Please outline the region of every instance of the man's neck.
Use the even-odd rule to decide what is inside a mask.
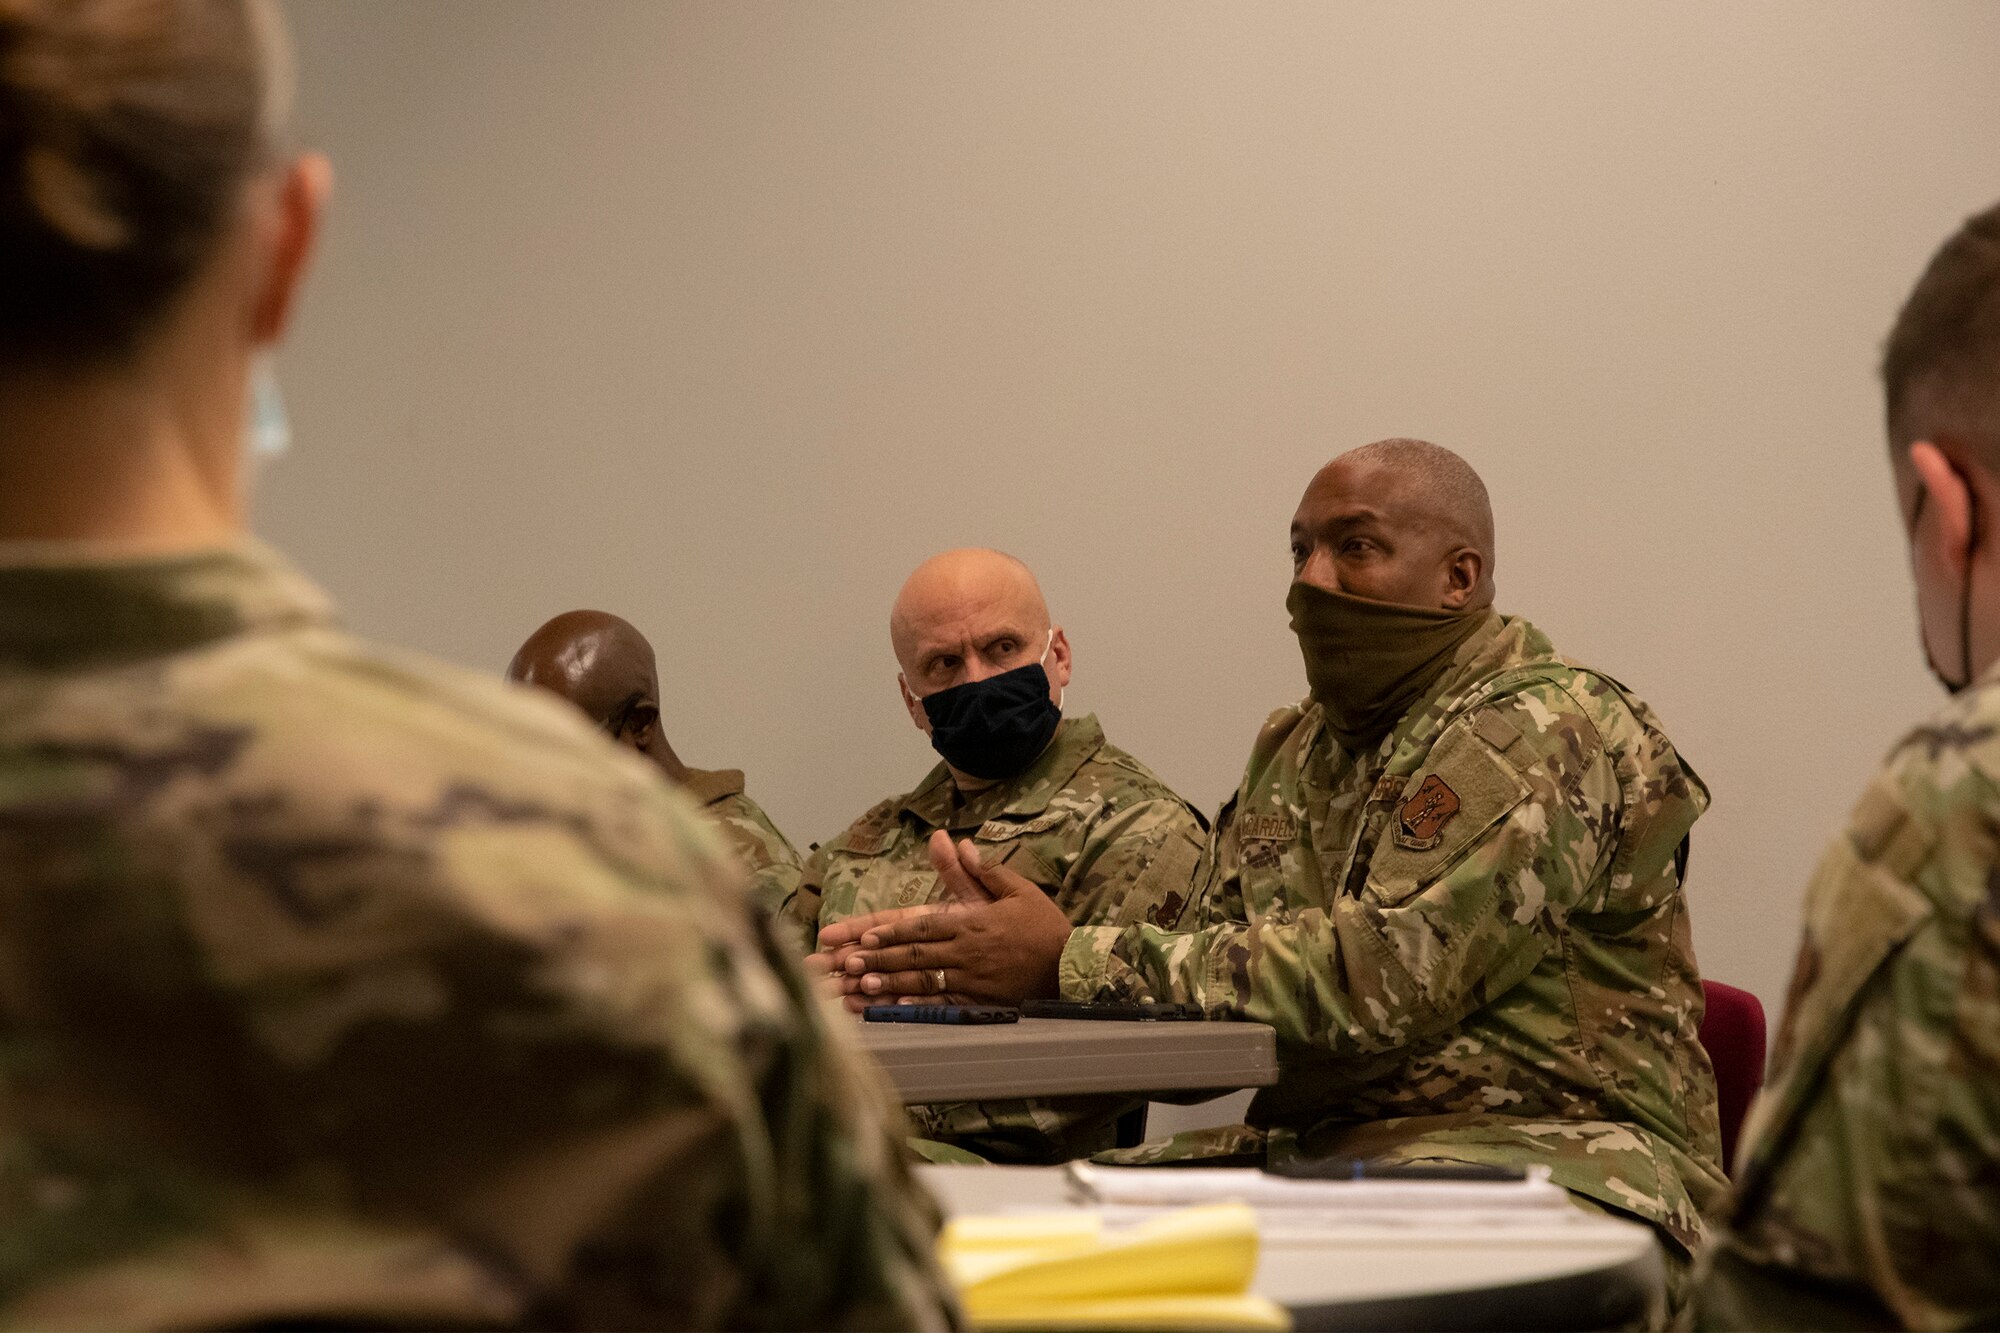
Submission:
[[[955,788],[961,796],[971,797],[996,787],[1004,780],[975,777],[947,764]]]

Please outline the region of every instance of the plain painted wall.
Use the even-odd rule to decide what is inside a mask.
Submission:
[[[1780,1001],[1808,871],[1886,747],[1938,699],[1920,660],[1872,373],[1882,334],[1928,253],[1964,215],[2000,196],[2000,6],[1978,3],[1393,4],[532,3],[521,0],[294,0],[303,71],[300,136],[332,153],[341,179],[320,272],[282,366],[299,446],[264,477],[259,524],[335,593],[356,629],[496,673],[543,617],[582,604],[626,614],[659,646],[672,737],[690,763],[748,768],[751,790],[803,847],[919,777],[933,758],[897,702],[885,614],[906,570],[949,544],[998,544],[1036,566],[1077,651],[1070,703],[1210,811],[1231,789],[1262,717],[1304,689],[1285,614],[1287,520],[1311,471],[1344,448],[1390,434],[1419,434],[1458,449],[1485,474],[1498,510],[1500,603],[1649,698],[1716,797],[1697,833],[1691,892],[1704,970]]]

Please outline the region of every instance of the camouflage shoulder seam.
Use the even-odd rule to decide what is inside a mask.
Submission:
[[[1094,761],[1126,771],[1140,778],[1149,791],[1137,801],[1171,800],[1184,806],[1199,817],[1199,812],[1183,797],[1134,756],[1107,744]]]

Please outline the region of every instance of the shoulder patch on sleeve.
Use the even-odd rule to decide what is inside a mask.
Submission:
[[[1387,835],[1375,850],[1370,863],[1369,886],[1375,897],[1389,906],[1402,901],[1452,867],[1529,794],[1529,784],[1510,761],[1513,756],[1497,754],[1469,725],[1449,730],[1428,757],[1425,768],[1411,778],[1408,794],[1387,814]]]
[[[1408,845],[1420,843],[1431,847],[1447,825],[1461,811],[1461,801],[1458,794],[1441,775],[1433,773],[1426,777],[1415,793],[1401,806],[1398,817],[1401,833],[1409,839]]]

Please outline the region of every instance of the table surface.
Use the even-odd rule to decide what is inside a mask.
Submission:
[[[1243,1022],[1157,1022],[1025,1018],[1016,1023],[981,1025],[875,1023],[857,1020],[862,1043],[884,1069],[906,1103],[1106,1093],[1144,1093],[1207,1089],[1226,1090],[1267,1086],[1277,1080],[1274,1034],[1267,1025]]]
[[[1285,1209],[1259,1209],[1260,1255],[1254,1290],[1290,1309],[1299,1329],[1484,1327],[1599,1328],[1617,1325],[1656,1307],[1664,1290],[1664,1269],[1651,1228],[1577,1208],[1559,1207],[1521,1215],[1431,1208],[1293,1212]],[[1077,1208],[1061,1168],[922,1166],[917,1171],[949,1215]]]

